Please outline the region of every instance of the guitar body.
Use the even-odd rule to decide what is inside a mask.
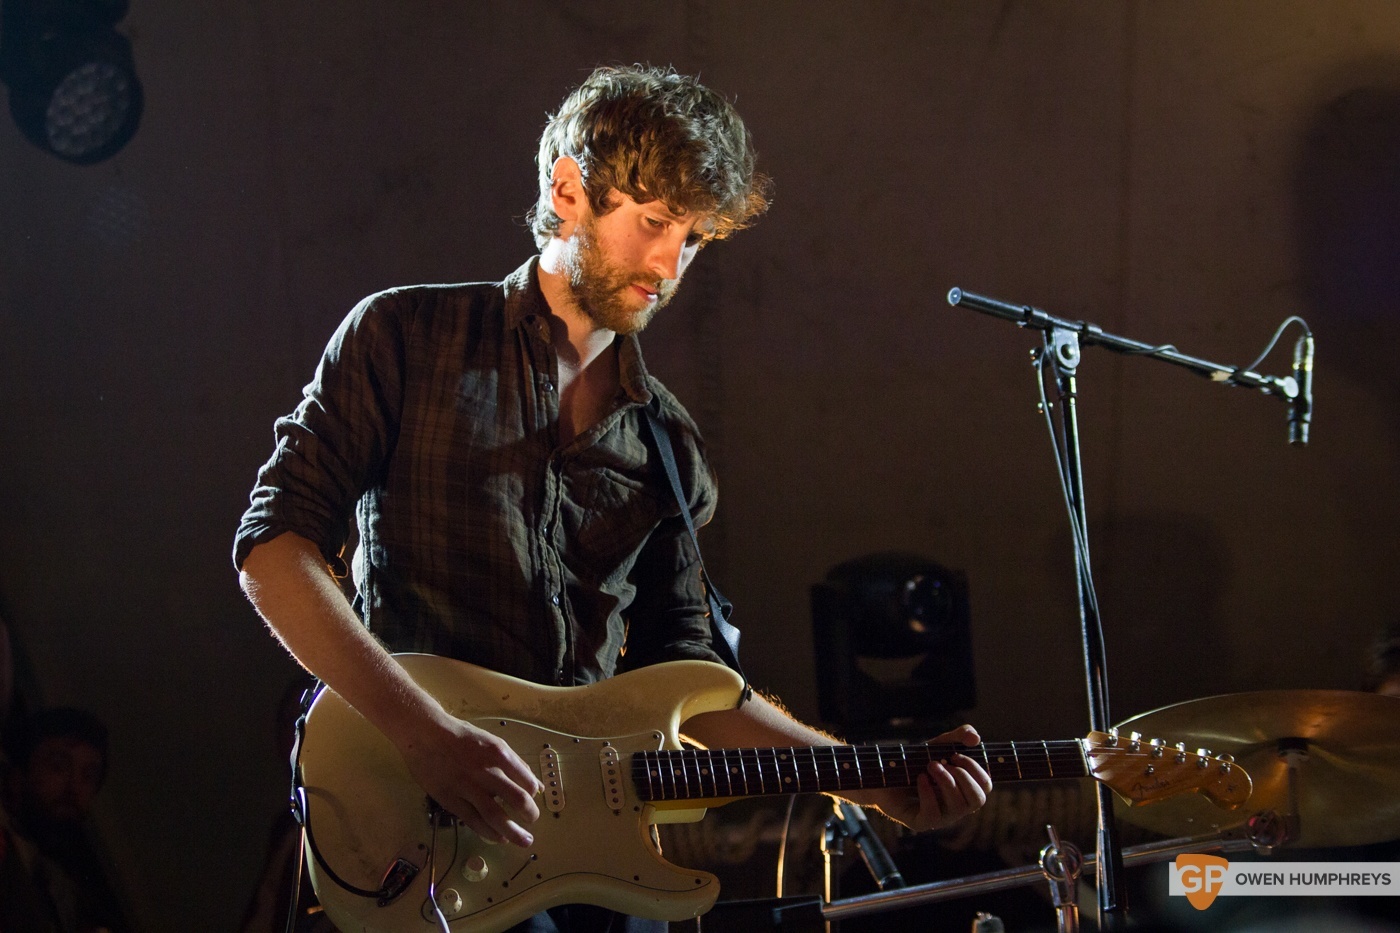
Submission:
[[[558,688],[535,685],[462,662],[431,655],[397,655],[397,660],[448,712],[504,738],[545,784],[531,849],[487,843],[453,820],[433,820],[425,797],[391,743],[330,689],[323,690],[308,713],[300,759],[312,837],[322,859],[334,874],[355,887],[375,891],[395,864],[414,874],[410,884],[386,903],[350,892],[330,878],[309,853],[307,862],[313,885],[329,917],[343,933],[403,933],[441,929],[429,902],[430,875],[449,928],[473,933],[497,933],[553,905],[586,902],[653,919],[680,920],[704,914],[718,897],[718,879],[707,873],[681,869],[665,861],[653,842],[651,823],[700,820],[706,810],[693,805],[661,811],[637,797],[628,769],[634,753],[679,748],[678,729],[693,714],[736,707],[743,685],[737,674],[717,664],[691,660],[646,668],[584,687]]]

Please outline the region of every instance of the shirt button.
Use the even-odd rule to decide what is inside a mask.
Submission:
[[[548,379],[543,382],[543,388],[546,393],[553,393],[555,388],[554,383]]]
[[[551,598],[551,603],[556,607],[561,604],[561,600],[560,595],[556,593]]]

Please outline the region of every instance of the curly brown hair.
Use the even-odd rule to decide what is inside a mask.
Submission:
[[[600,217],[616,206],[607,198],[614,189],[641,203],[660,199],[675,213],[707,213],[713,225],[710,238],[723,238],[747,225],[767,208],[770,181],[754,169],[755,156],[750,137],[739,115],[727,101],[695,80],[667,68],[638,65],[627,67],[604,66],[595,70],[566,100],[548,122],[541,137],[538,158],[540,197],[527,218],[540,248],[558,231],[562,222],[550,205],[552,166],[561,157],[571,157],[579,165],[590,207]]]

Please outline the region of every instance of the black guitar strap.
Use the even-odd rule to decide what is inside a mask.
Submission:
[[[725,664],[745,678],[744,700],[750,696],[751,690],[738,659],[740,632],[729,620],[734,606],[716,588],[705,570],[694,523],[679,476],[670,436],[658,415],[659,397],[653,395],[652,403],[645,407],[645,422],[664,467],[670,485],[699,561],[702,581],[706,590],[709,607],[713,648]]]

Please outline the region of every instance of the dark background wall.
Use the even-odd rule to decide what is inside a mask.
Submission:
[[[1088,350],[1080,374],[1090,529],[1108,640],[1114,719],[1214,692],[1355,685],[1367,640],[1400,612],[1397,396],[1390,365],[1400,342],[1400,6],[1385,0],[925,3],[744,2],[135,2],[126,22],[149,102],[136,140],[109,163],[72,168],[27,145],[7,118],[0,124],[0,605],[20,644],[31,701],[90,706],[111,722],[115,760],[98,819],[149,931],[233,930],[285,789],[271,734],[274,703],[293,670],[239,594],[227,551],[275,416],[292,408],[333,325],[362,294],[405,282],[500,278],[532,251],[521,219],[533,196],[533,145],[546,115],[596,62],[670,62],[736,99],[777,187],[773,211],[756,228],[706,252],[645,340],[652,366],[687,402],[707,432],[723,486],[721,517],[704,533],[713,570],[740,607],[750,674],[808,717],[816,713],[807,588],[837,562],[872,550],[914,550],[970,574],[980,705],[970,716],[992,737],[1069,737],[1087,728],[1065,522],[1027,356],[1035,335],[944,303],[954,284],[1223,362],[1249,363],[1285,315],[1304,314],[1318,337],[1317,416],[1311,448],[1287,448],[1284,406],[1253,393],[1222,389],[1170,366]],[[1262,369],[1286,374],[1291,336]]]

